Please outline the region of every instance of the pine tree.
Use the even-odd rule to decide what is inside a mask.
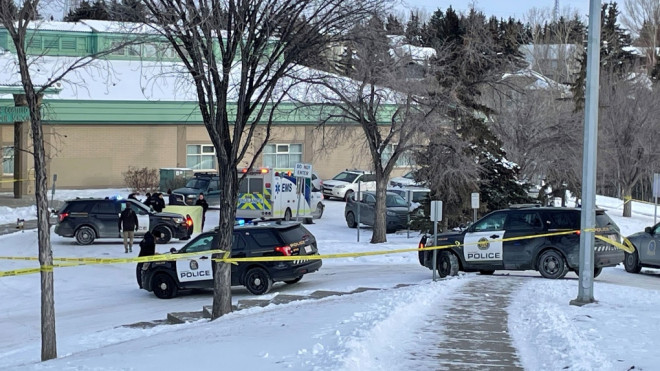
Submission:
[[[394,15],[390,15],[387,17],[386,28],[388,35],[404,35],[404,28],[402,23]]]
[[[419,19],[419,14],[411,11],[409,20],[407,23],[405,31],[405,35],[409,43],[416,46],[421,46],[422,42],[421,26]]]

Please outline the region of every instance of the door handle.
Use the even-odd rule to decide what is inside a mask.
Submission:
[[[203,260],[205,260],[209,258],[207,256],[203,256],[198,259]]]
[[[494,235],[496,234],[490,236],[491,239],[496,239],[500,237],[499,235]]]

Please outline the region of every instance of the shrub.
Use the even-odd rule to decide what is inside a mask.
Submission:
[[[158,170],[154,168],[146,168],[148,167],[140,168],[130,167],[127,171],[123,173],[125,184],[132,192],[138,192],[142,193],[147,192],[152,192],[158,190],[159,184],[159,177]]]

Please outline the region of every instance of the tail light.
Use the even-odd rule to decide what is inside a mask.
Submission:
[[[426,247],[427,236],[423,236],[420,241],[418,247],[420,249],[424,248],[425,247]]]
[[[291,256],[291,250],[290,246],[286,245],[288,246],[279,246],[275,247],[274,251],[276,252],[280,252],[283,256]]]
[[[575,234],[580,235],[581,233],[580,229],[579,231],[578,229],[575,233]]]
[[[193,221],[190,215],[188,213],[186,216],[186,222],[185,222],[188,227],[191,227],[193,225]]]
[[[67,217],[69,216],[69,213],[65,213],[67,212],[58,214],[58,221],[61,222]]]

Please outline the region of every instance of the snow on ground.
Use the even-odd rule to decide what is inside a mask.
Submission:
[[[164,319],[168,312],[198,311],[213,300],[209,292],[184,293],[175,299],[161,300],[136,286],[133,264],[100,265],[60,268],[55,271],[58,359],[40,363],[39,275],[0,277],[0,370],[112,370],[121,369],[150,370],[204,368],[263,370],[387,370],[418,369],[429,365],[412,356],[430,345],[443,343],[441,338],[420,337],[420,328],[428,325],[424,319],[429,317],[444,318],[445,305],[458,297],[461,287],[476,276],[469,274],[433,282],[430,271],[420,266],[414,253],[328,260],[324,260],[320,271],[307,275],[296,285],[276,284],[266,298],[284,294],[305,295],[318,290],[351,291],[361,286],[386,289],[237,311],[212,322],[204,321],[146,329],[121,327],[126,324]],[[506,272],[527,277],[520,289],[514,293],[508,310],[510,335],[526,370],[598,370],[656,369],[660,361],[657,345],[660,317],[659,271],[646,269],[639,275],[628,274],[620,267],[606,269],[595,281],[594,292],[597,303],[581,307],[567,305],[577,294],[577,280],[572,272],[563,280],[544,280],[536,272]],[[361,228],[360,242],[356,242],[356,230],[347,228],[343,216],[343,202],[327,201],[324,217],[308,227],[315,235],[322,253],[333,253],[407,248],[416,246],[419,237],[416,232],[388,235],[388,243],[374,246],[368,243],[371,234],[368,228]],[[77,246],[73,240],[52,234],[53,256],[125,257],[120,239],[103,241],[90,246]],[[0,236],[0,256],[36,256],[36,232],[32,230]],[[620,218],[622,201],[598,197],[598,205],[613,209],[609,213],[627,236],[653,223],[653,209],[629,219]],[[58,191],[55,199],[122,194],[127,190]],[[35,266],[25,261],[0,261],[0,271]],[[255,298],[242,287],[232,287],[233,301]],[[12,223],[25,211],[18,209],[0,210],[0,215]],[[207,213],[207,227],[217,224],[217,210]],[[184,243],[176,241],[157,249],[162,252]],[[497,274],[491,279],[507,279]],[[413,285],[395,289],[400,284]]]

